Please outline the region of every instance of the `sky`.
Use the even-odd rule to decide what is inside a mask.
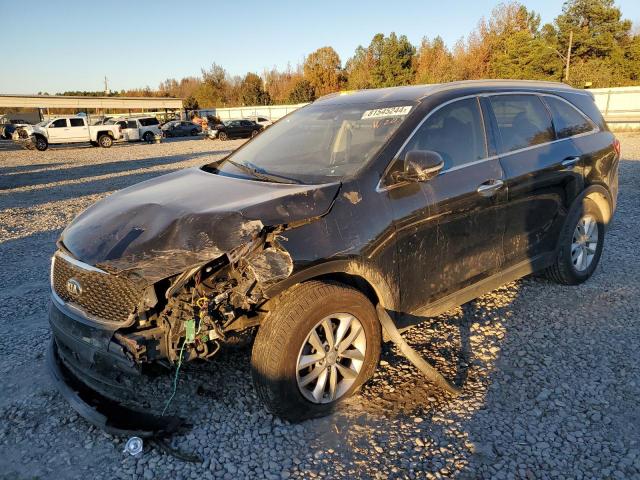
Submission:
[[[344,64],[358,45],[368,45],[373,35],[379,32],[405,34],[415,46],[425,36],[441,36],[449,46],[473,30],[482,16],[488,16],[498,0],[487,2],[476,0],[422,1],[418,0],[316,1],[284,1],[270,0],[215,1],[146,0],[106,2],[63,0],[30,0],[23,5],[15,0],[0,0],[0,93],[53,93],[74,90],[103,90],[105,75],[111,90],[149,87],[156,88],[163,79],[200,75],[201,68],[217,63],[233,75],[242,75],[248,71],[260,73],[266,68],[293,66],[302,62],[306,54],[326,45],[334,46]],[[561,11],[562,0],[523,0],[523,4],[541,14],[543,23],[552,21]],[[615,0],[625,17],[640,26],[640,0]]]

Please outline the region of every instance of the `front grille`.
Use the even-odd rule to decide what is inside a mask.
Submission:
[[[130,281],[110,274],[73,260],[58,252],[53,259],[51,277],[52,288],[57,296],[64,302],[72,304],[79,308],[99,322],[110,323],[126,323],[139,301],[141,294]]]

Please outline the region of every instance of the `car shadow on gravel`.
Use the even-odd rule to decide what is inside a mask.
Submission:
[[[139,159],[116,162],[110,162],[57,169],[50,169],[33,172],[18,173],[0,176],[0,191],[10,189],[56,182],[82,179],[100,175],[113,174],[158,166],[174,164],[178,167],[180,163],[192,160],[196,158],[226,155],[232,152],[232,149],[222,151],[198,152],[183,154]]]

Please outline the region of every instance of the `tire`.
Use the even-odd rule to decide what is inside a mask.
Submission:
[[[152,132],[148,131],[143,136],[143,141],[145,141],[147,143],[153,143],[155,139],[155,135]]]
[[[35,146],[38,151],[43,151],[47,150],[48,146],[48,141],[45,137],[38,135],[35,139]]]
[[[110,135],[106,134],[102,134],[98,139],[98,144],[103,148],[110,148],[113,144],[113,139]]]
[[[373,375],[379,359],[381,344],[381,328],[374,306],[364,294],[352,287],[334,282],[309,281],[294,287],[274,301],[273,307],[258,332],[254,343],[251,362],[253,382],[258,395],[270,412],[291,421],[298,421],[323,416],[333,411]],[[338,350],[329,348],[324,321],[335,333],[334,341],[342,335],[342,346],[349,342],[347,350],[349,358],[338,356]],[[323,358],[301,368],[301,363],[317,355]],[[323,347],[313,348],[310,343],[318,345],[317,340],[323,341]],[[313,330],[317,332],[316,341],[311,340]],[[344,333],[340,335],[341,325],[351,325],[342,329]],[[314,376],[317,371],[328,372]],[[314,400],[314,390],[319,392]],[[328,349],[327,354],[319,348]],[[321,378],[323,387],[319,388]],[[315,378],[308,383],[309,378]],[[352,336],[354,341],[349,343]]]
[[[554,264],[546,270],[547,277],[555,282],[566,285],[578,285],[589,279],[597,267],[601,256],[604,244],[605,229],[602,215],[596,204],[591,199],[584,199],[580,208],[572,209],[561,232],[559,240],[559,250]],[[587,232],[581,235],[580,231]],[[590,236],[587,231],[591,232]]]
[[[196,136],[198,135],[198,131],[197,129],[193,129],[190,131],[190,135],[192,136]]]
[[[222,141],[226,141],[228,138],[228,136],[226,132],[219,132],[218,134],[218,138]]]
[[[257,130],[253,130],[251,134],[251,138],[253,138],[258,135],[259,131]]]

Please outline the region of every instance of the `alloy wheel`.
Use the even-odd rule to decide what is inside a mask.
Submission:
[[[307,336],[298,355],[296,373],[298,387],[303,396],[308,400],[314,403],[329,403],[335,401],[344,395],[355,382],[364,364],[367,345],[365,331],[360,321],[353,315],[346,313],[337,313],[328,316],[319,321]]]
[[[571,259],[573,265],[577,272],[582,272],[588,269],[592,262],[597,250],[599,235],[597,221],[594,216],[587,214],[580,218],[574,231],[571,248]]]

